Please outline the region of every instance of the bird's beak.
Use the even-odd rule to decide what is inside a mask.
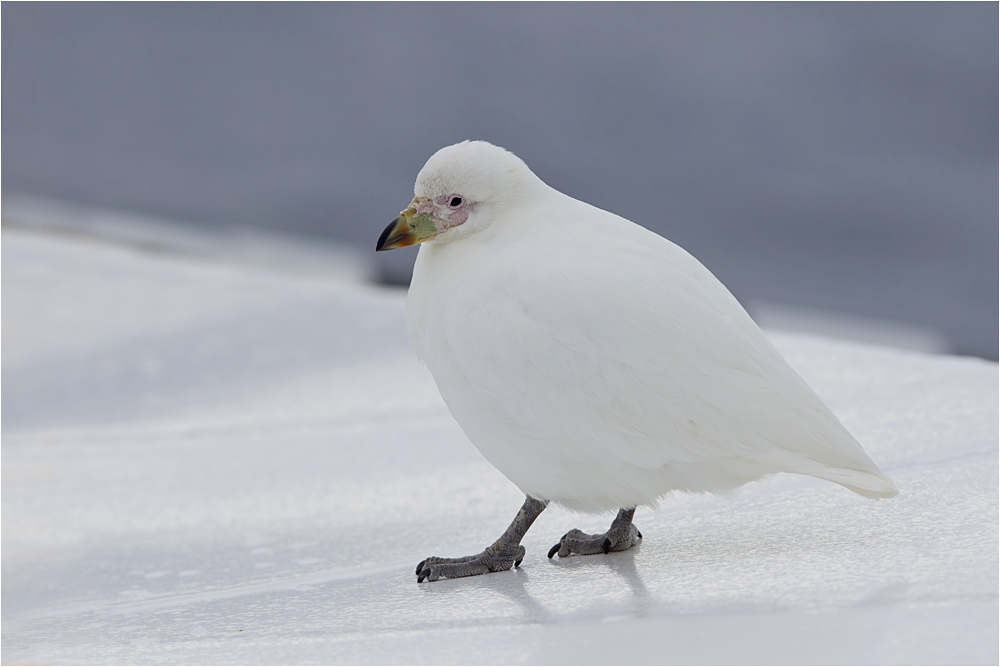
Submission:
[[[408,207],[395,219],[390,223],[382,233],[377,244],[376,251],[389,250],[418,244],[438,233],[437,226],[432,215],[428,213],[418,213],[418,201],[415,197]]]

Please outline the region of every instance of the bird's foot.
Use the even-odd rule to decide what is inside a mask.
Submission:
[[[638,544],[642,538],[641,533],[631,520],[634,513],[634,508],[628,510],[622,509],[606,533],[593,535],[574,529],[565,534],[556,545],[549,550],[548,555],[550,559],[557,554],[562,558],[572,554],[587,555],[602,553],[606,554],[615,551],[624,551]]]
[[[455,578],[479,575],[489,572],[505,571],[519,566],[525,554],[524,546],[517,545],[514,549],[498,549],[493,545],[477,555],[458,558],[452,558],[430,557],[420,562],[416,569],[417,583],[422,583],[425,579],[431,582],[436,581],[440,578]]]
[[[533,522],[545,508],[548,501],[541,501],[527,496],[523,505],[510,525],[499,539],[479,554],[462,558],[450,558],[430,557],[420,562],[416,569],[417,583],[422,583],[425,579],[431,582],[443,578],[455,578],[473,576],[491,572],[505,571],[520,565],[525,554],[525,549],[520,545],[520,541]]]

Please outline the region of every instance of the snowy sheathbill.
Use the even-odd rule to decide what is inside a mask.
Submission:
[[[468,141],[438,150],[418,173],[413,201],[380,236],[377,251],[421,243],[407,299],[408,328],[417,354],[428,367],[451,414],[483,455],[527,495],[524,504],[505,534],[479,554],[464,558],[427,558],[417,566],[418,581],[475,575],[519,565],[525,553],[519,541],[549,502],[585,512],[619,511],[607,533],[596,535],[570,530],[549,553],[550,557],[623,551],[642,539],[632,520],[636,506],[651,505],[672,490],[721,493],[775,472],[793,472],[830,480],[866,497],[892,497],[898,491],[822,401],[778,353],[734,297],[710,271],[680,247],[641,226],[563,194],[546,185],[514,154],[486,142]]]

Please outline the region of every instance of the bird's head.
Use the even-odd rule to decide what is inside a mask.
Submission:
[[[418,174],[414,188],[415,196],[409,205],[381,234],[376,249],[378,251],[410,246],[432,239],[436,242],[453,240],[486,225],[498,207],[514,205],[540,186],[545,187],[521,159],[506,150],[483,141],[465,141],[440,149],[430,158]]]

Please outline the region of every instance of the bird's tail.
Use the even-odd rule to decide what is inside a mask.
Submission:
[[[804,472],[809,475],[837,483],[858,494],[870,498],[888,498],[898,495],[899,490],[891,479],[879,471],[874,472],[852,469],[821,467],[820,469]]]

